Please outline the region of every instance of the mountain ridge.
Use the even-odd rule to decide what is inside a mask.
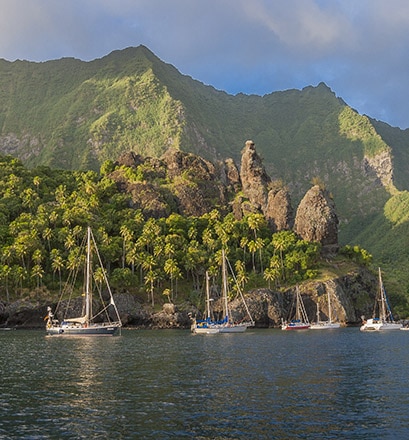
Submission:
[[[39,63],[18,60],[13,62],[0,60],[0,152],[18,157],[28,166],[46,165],[54,168],[98,170],[106,160],[116,160],[125,150],[146,156],[159,157],[170,147],[196,154],[213,161],[231,158],[238,164],[245,139],[253,139],[271,180],[288,184],[296,205],[314,180],[320,180],[333,194],[340,220],[340,242],[353,243],[356,237],[368,237],[365,231],[384,218],[385,205],[390,199],[403,192],[395,201],[403,207],[409,180],[409,130],[402,130],[360,114],[350,107],[325,84],[269,93],[263,96],[239,94],[231,95],[180,73],[174,65],[163,62],[144,45],[114,51],[103,57],[89,61],[67,58]],[[388,224],[382,223],[383,236],[391,230]],[[365,238],[360,245],[372,244],[372,240]]]

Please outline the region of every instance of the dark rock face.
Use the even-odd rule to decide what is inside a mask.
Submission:
[[[226,187],[221,182],[215,166],[211,163],[198,156],[173,149],[169,149],[161,158],[165,164],[167,169],[167,178],[173,181],[173,193],[176,199],[179,213],[183,215],[194,216],[200,216],[211,211],[214,207],[214,201],[218,200],[222,205],[226,203]]]
[[[132,183],[127,185],[127,191],[131,196],[131,207],[135,209],[141,209],[145,216],[149,217],[158,218],[169,216],[171,213],[171,208],[167,200],[165,199],[163,191],[159,191],[155,186],[149,183]]]
[[[187,153],[171,148],[162,155],[161,160],[166,164],[168,178],[173,179],[178,176],[180,176],[184,173],[188,173],[194,171],[194,178],[198,180],[210,180],[215,177],[215,168],[213,164],[200,157],[190,153]]]
[[[234,191],[240,191],[241,187],[240,174],[238,169],[236,165],[233,160],[234,159],[226,159],[224,163],[224,171],[226,179],[225,182],[228,187],[230,186],[232,187]]]
[[[336,214],[334,202],[327,191],[320,188],[319,185],[315,185],[308,191],[300,203],[297,210],[295,221],[294,230],[299,236],[308,241],[317,241],[321,243],[324,251],[333,252],[337,251],[338,247],[338,218]]]
[[[282,293],[272,291],[268,289],[253,289],[245,296],[247,304],[253,319],[254,319],[256,327],[263,328],[277,327],[281,324],[282,310]]]
[[[268,199],[267,206],[265,210],[265,216],[273,232],[277,232],[283,230],[292,230],[294,223],[294,213],[292,208],[290,195],[287,189],[283,188],[278,190],[270,190],[268,194]]]
[[[294,222],[294,215],[290,195],[287,189],[281,186],[280,188],[272,188],[273,184],[264,167],[261,159],[256,151],[255,144],[250,140],[246,142],[242,155],[240,176],[242,185],[242,191],[246,200],[242,198],[234,200],[233,210],[236,218],[241,218],[240,215],[244,216],[253,213],[260,212],[264,214],[270,227],[273,232],[292,229]]]
[[[131,196],[131,208],[140,209],[145,216],[156,218],[165,217],[174,212],[188,216],[200,216],[211,211],[215,205],[222,206],[227,205],[227,194],[228,188],[236,188],[239,181],[237,169],[232,161],[218,167],[198,156],[170,148],[160,159],[154,158],[143,158],[139,155],[132,152],[123,154],[117,161],[116,165],[133,169],[132,174],[121,168],[111,173],[110,177],[116,182],[119,189]],[[167,186],[160,183],[166,180]]]
[[[116,163],[120,166],[125,166],[133,168],[137,168],[136,167],[144,162],[144,159],[138,154],[132,151],[128,152],[126,152],[119,157]]]
[[[268,192],[268,186],[271,181],[270,177],[267,174],[260,158],[256,151],[254,143],[250,140],[246,142],[242,154],[240,175],[242,184],[242,189],[244,194],[255,208],[264,212],[267,204]]]

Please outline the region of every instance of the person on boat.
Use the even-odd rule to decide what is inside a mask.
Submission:
[[[50,306],[48,306],[47,309],[47,314],[44,319],[45,320],[47,320],[47,326],[49,329],[52,325],[52,319],[54,315],[53,316],[52,310]]]

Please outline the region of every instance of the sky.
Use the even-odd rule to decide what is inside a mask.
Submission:
[[[0,58],[11,61],[21,59],[38,62],[66,57],[73,57],[86,61],[102,57],[115,50],[133,46],[145,45],[162,60],[173,65],[182,73],[231,94],[243,93],[263,95],[277,91],[302,88],[325,82],[335,94],[360,113],[404,129],[409,128],[409,0],[0,0]]]

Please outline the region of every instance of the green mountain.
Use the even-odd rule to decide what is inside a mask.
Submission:
[[[237,163],[246,139],[252,139],[272,179],[288,185],[295,207],[314,181],[320,181],[333,193],[340,221],[340,243],[358,244],[373,253],[379,263],[392,268],[406,261],[408,255],[402,237],[408,224],[409,142],[409,133],[359,114],[322,83],[315,87],[277,92],[262,96],[240,94],[232,96],[183,75],[174,67],[163,62],[144,46],[114,52],[102,58],[88,62],[68,58],[40,63],[0,60],[0,152],[18,157],[28,166],[48,165],[53,168],[97,170],[107,160],[116,160],[124,151],[132,151],[146,156],[159,157],[170,147],[198,154],[211,161],[232,157]]]

